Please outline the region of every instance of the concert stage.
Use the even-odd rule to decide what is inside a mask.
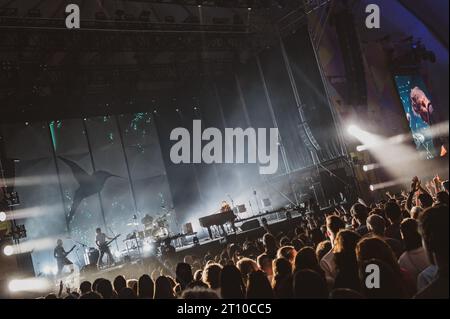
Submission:
[[[191,243],[181,247],[177,248],[174,257],[169,260],[170,264],[174,265],[178,262],[182,262],[185,256],[192,256],[201,258],[208,254],[214,256],[221,253],[227,244],[235,243],[243,243],[247,239],[251,240],[260,238],[267,232],[264,227],[260,226],[247,230],[240,230],[234,234],[230,234],[226,237],[200,240],[199,244],[195,245]],[[85,267],[80,272],[80,281],[85,280],[90,280],[101,277],[113,280],[116,276],[127,274],[126,278],[137,278],[144,273],[150,273],[154,270],[165,266],[165,260],[160,257],[153,255],[144,257],[132,259],[127,262],[122,261],[120,264],[106,269],[98,270],[95,265]],[[286,234],[293,230],[303,221],[305,216],[297,213],[292,215],[292,218],[286,219],[285,217],[268,222],[268,229],[272,234],[276,235],[282,232]]]

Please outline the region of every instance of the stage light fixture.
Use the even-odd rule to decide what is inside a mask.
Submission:
[[[363,171],[366,172],[369,170],[369,166],[367,165],[363,165]]]
[[[369,188],[371,192],[372,190],[372,193],[375,189],[374,185],[370,185]]]
[[[0,222],[2,222],[6,221],[6,218],[7,216],[5,212],[1,211],[0,214]]]
[[[11,256],[14,252],[14,250],[13,246],[9,245],[6,245],[3,250],[4,255],[7,256]]]

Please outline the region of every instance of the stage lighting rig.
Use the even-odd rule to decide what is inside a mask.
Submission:
[[[9,207],[12,207],[20,205],[20,199],[18,193],[14,191],[10,192],[7,192],[5,198],[7,203]]]
[[[16,225],[13,229],[11,233],[12,239],[15,240],[19,240],[27,237],[27,232],[25,226],[26,225]]]

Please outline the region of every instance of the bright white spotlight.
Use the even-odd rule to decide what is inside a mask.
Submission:
[[[27,279],[14,279],[10,281],[8,285],[8,289],[12,292],[27,291],[45,291],[49,289],[50,285],[49,281],[43,278],[31,278]]]
[[[48,265],[46,265],[45,267],[44,265],[43,272],[45,275],[48,275],[52,273],[52,267]]]
[[[0,222],[2,222],[6,221],[6,217],[7,217],[5,212],[1,211],[0,214]]]
[[[363,165],[363,171],[366,172],[370,169],[369,168],[368,165]]]
[[[153,249],[153,245],[149,243],[144,243],[143,247],[143,251],[146,253],[148,253],[152,251]]]
[[[349,125],[347,129],[347,132],[352,135],[354,136],[358,135],[358,134],[360,131],[359,127],[355,125]]]
[[[9,256],[10,256],[14,253],[14,249],[13,246],[9,245],[8,245],[4,247],[3,251],[4,255]]]
[[[374,191],[375,189],[374,185],[370,185],[369,187],[370,191]]]

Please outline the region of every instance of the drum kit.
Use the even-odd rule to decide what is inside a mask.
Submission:
[[[141,225],[137,221],[137,216],[133,215],[133,222],[126,225],[136,228],[132,232],[127,235],[124,241],[126,245],[126,252],[129,257],[133,253],[141,254],[141,248],[143,248],[143,252],[147,252],[145,248],[155,246],[155,243],[159,243],[165,239],[170,237],[168,216],[170,216],[169,212],[154,217],[147,214],[141,219]]]

